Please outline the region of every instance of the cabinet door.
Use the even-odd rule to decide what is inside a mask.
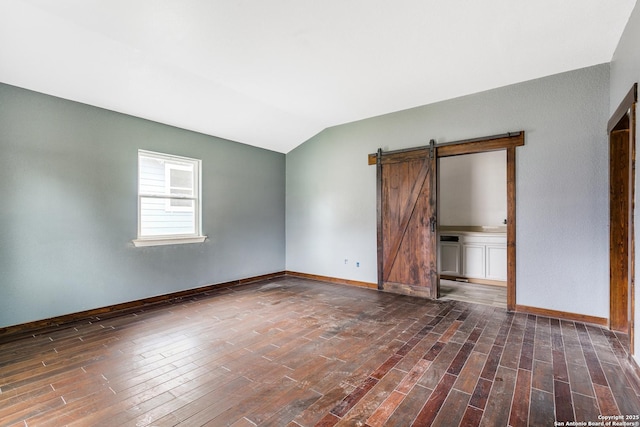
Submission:
[[[463,274],[465,277],[476,278],[485,278],[485,245],[463,244]]]
[[[440,274],[460,276],[460,243],[440,242],[440,253],[438,258]]]
[[[487,279],[505,281],[507,280],[507,250],[506,246],[488,246],[486,248],[486,275]]]

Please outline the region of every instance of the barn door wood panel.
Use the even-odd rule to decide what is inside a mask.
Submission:
[[[379,213],[379,288],[399,293],[433,298],[437,297],[438,274],[437,269],[436,196],[436,160],[435,149],[433,142],[430,147],[407,152],[386,154],[379,152],[378,169]]]

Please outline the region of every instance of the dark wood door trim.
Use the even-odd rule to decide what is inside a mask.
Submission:
[[[630,249],[629,245],[630,229],[630,176],[631,172],[630,165],[629,128],[621,130],[614,130],[609,135],[609,200],[610,242],[609,246],[610,270],[610,311],[609,328],[616,331],[626,332],[629,327],[629,318],[630,258]]]
[[[478,153],[492,151],[506,150],[507,162],[507,286],[507,310],[516,311],[516,147],[524,145],[524,131],[510,133],[435,145],[436,158]],[[368,161],[370,165],[376,164],[378,169],[377,193],[378,197],[377,205],[378,211],[378,257],[379,263],[378,274],[380,287],[383,280],[382,261],[382,248],[384,244],[381,234],[381,200],[382,194],[380,169],[385,162],[405,161],[409,159],[424,158],[428,153],[430,147],[424,146],[411,149],[396,150],[383,153],[381,149],[376,153],[368,155]]]
[[[378,275],[377,286],[379,290],[383,290],[384,277],[382,265],[384,242],[382,230],[383,225],[382,212],[382,199],[383,195],[382,186],[382,149],[379,149],[376,155],[376,201],[377,223],[377,269]]]
[[[635,82],[608,122],[609,146],[610,241],[609,253],[610,259],[610,302],[609,325],[610,329],[629,333],[631,355],[634,348],[635,278],[635,243],[634,234],[635,186],[635,156],[637,84]]]
[[[635,170],[636,148],[637,92],[637,84],[634,84],[636,102],[634,102],[629,111],[630,119],[630,132],[629,139],[631,153],[630,156],[630,167],[631,171],[630,178],[630,216],[629,233],[630,261],[629,274],[630,280],[629,299],[630,297],[629,312],[629,318],[630,320],[628,333],[629,337],[630,354],[634,355],[635,327],[635,223],[634,219],[635,211]]]
[[[509,134],[501,135],[464,141],[437,146],[437,157],[444,157],[493,151],[506,150],[507,160],[507,272],[507,311],[516,311],[516,147],[524,145],[524,131]]]
[[[625,96],[616,110],[611,117],[608,122],[607,131],[609,133],[617,126],[632,107],[633,105],[637,103],[637,93],[638,83],[634,83],[629,91]]]
[[[440,144],[437,147],[437,157],[447,157],[466,154],[472,154],[484,152],[497,151],[513,148],[524,145],[524,131],[511,133],[483,138]]]
[[[482,152],[497,151],[524,145],[524,131],[520,131],[478,138],[462,140],[438,144],[436,146],[436,157],[447,157],[455,155],[470,154]],[[376,165],[379,153],[385,155],[385,162],[402,161],[412,158],[423,157],[428,154],[429,146],[422,146],[413,148],[388,151],[383,153],[382,150],[368,155],[368,165]]]
[[[516,150],[514,146],[506,149],[507,159],[507,288],[507,307],[509,311],[516,311]],[[522,139],[523,144],[525,139]]]

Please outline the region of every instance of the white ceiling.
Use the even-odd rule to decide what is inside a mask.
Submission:
[[[285,153],[327,127],[587,66],[609,62],[636,0],[445,0],[10,0],[0,0],[0,81],[9,84]]]

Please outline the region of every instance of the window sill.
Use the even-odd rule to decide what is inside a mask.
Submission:
[[[137,239],[133,240],[134,247],[144,247],[151,246],[170,245],[183,244],[196,243],[200,243],[204,242],[207,236],[198,236],[194,237],[169,237],[153,238]]]

